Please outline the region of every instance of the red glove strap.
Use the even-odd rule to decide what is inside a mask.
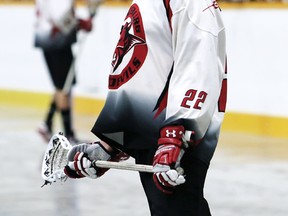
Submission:
[[[81,153],[82,152],[77,152],[74,157],[74,165],[76,173],[80,176],[85,177],[81,172],[81,170],[87,174],[83,168],[82,170],[83,164],[82,165],[82,160],[84,157],[88,158],[87,154],[84,153],[84,154],[80,160],[78,158]],[[78,164],[77,162],[80,162],[80,166],[81,166],[79,169]]]
[[[173,145],[181,147],[182,145],[182,141],[180,139],[170,138],[159,138],[158,141],[158,145],[172,144],[170,143],[174,144]]]

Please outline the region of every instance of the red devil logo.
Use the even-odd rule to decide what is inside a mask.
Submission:
[[[138,6],[134,3],[130,8],[121,29],[120,38],[117,45],[113,55],[112,64],[113,70],[109,77],[109,89],[116,89],[118,88],[132,78],[138,71],[141,67],[147,55],[148,51],[145,39],[145,34],[141,15]],[[122,71],[118,74],[113,73],[118,69],[119,65],[124,64],[123,60],[128,52],[132,52],[132,55],[129,61],[124,61],[129,63],[120,68]]]

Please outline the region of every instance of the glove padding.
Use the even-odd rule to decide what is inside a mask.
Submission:
[[[82,19],[78,19],[78,28],[79,30],[83,30],[87,32],[93,31],[92,30],[93,26],[92,21],[92,19],[90,18],[86,20]]]
[[[178,172],[177,170],[168,168],[170,169],[169,170],[164,172],[157,172],[153,175],[153,179],[158,189],[167,194],[172,194],[174,191],[175,186],[185,183],[185,179],[182,172]]]
[[[184,126],[167,126],[161,129],[160,133],[160,137],[158,140],[158,148],[154,156],[153,163],[153,169],[154,173],[153,175],[153,179],[158,189],[167,194],[171,194],[176,186],[184,183],[185,179],[183,175],[184,172],[183,169],[180,171],[180,161],[184,153],[182,138],[184,131]]]
[[[64,171],[67,176],[71,178],[76,178],[89,177],[93,179],[94,179],[103,175],[108,169],[95,167],[92,162],[92,161],[101,160],[106,160],[106,161],[111,159],[111,154],[107,152],[105,148],[99,142],[91,144],[89,144],[83,143],[72,147],[72,148],[68,153],[68,158],[69,164],[65,166]]]

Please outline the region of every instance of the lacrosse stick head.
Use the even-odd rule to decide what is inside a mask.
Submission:
[[[100,5],[104,0],[87,0],[88,8],[89,12],[91,17],[94,17],[96,13],[98,8]]]
[[[64,133],[60,133],[52,136],[47,146],[42,163],[42,169],[41,171],[42,177],[45,181],[44,185],[43,186],[49,183],[51,184],[53,182],[60,181],[64,181],[68,178],[67,177],[64,172],[64,168],[68,163],[67,154],[68,152],[71,148],[72,147],[70,143],[67,138],[62,134]]]

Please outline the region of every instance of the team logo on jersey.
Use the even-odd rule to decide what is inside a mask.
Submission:
[[[143,64],[148,52],[145,35],[142,19],[138,6],[134,3],[130,8],[122,26],[120,34],[120,38],[117,45],[113,55],[112,64],[112,72],[109,77],[109,89],[117,89],[131,79],[139,70]]]

